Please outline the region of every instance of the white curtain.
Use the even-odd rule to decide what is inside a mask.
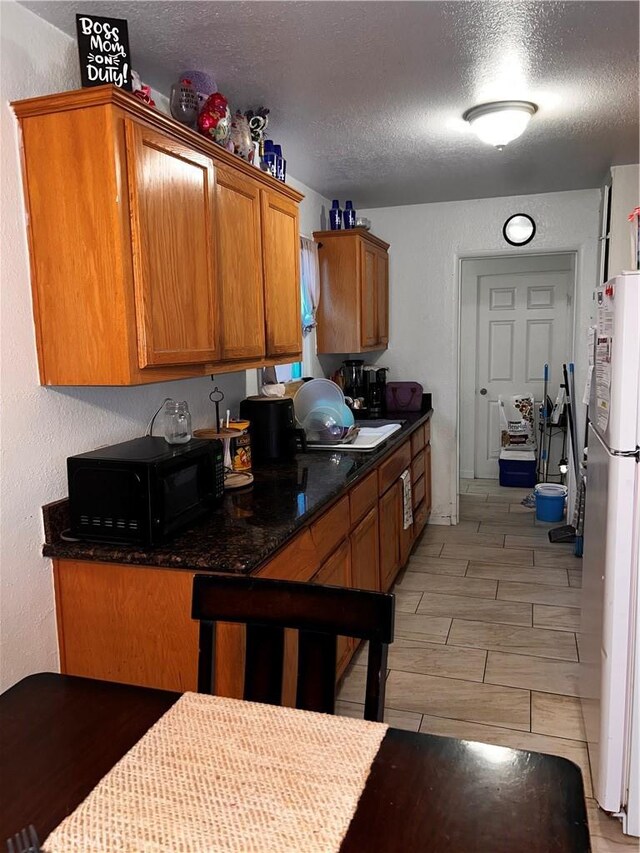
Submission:
[[[320,274],[319,269],[318,246],[314,241],[306,237],[300,236],[301,256],[302,325],[303,335],[307,336],[317,324],[316,313],[320,296]]]

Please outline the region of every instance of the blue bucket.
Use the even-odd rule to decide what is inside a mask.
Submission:
[[[535,486],[536,508],[536,519],[545,522],[558,522],[563,520],[567,490],[566,486],[545,483]]]

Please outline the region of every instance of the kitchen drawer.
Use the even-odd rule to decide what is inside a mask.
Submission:
[[[425,425],[422,425],[411,434],[411,450],[412,456],[416,456],[424,447],[426,442],[425,439]]]
[[[385,461],[381,464],[378,470],[378,489],[379,495],[383,495],[395,482],[405,469],[409,468],[411,461],[411,446],[408,439],[402,446]]]
[[[426,445],[430,444],[431,438],[431,422],[430,420],[424,425],[425,437],[425,445]]]
[[[349,497],[345,496],[337,502],[316,521],[311,526],[311,534],[316,550],[319,563],[323,562],[326,558],[349,533]]]
[[[423,499],[414,511],[414,539],[417,538],[422,531],[427,521],[429,514],[429,509],[425,500]]]
[[[422,476],[413,482],[413,505],[414,511],[417,506],[424,500],[426,491],[425,484],[424,471]]]
[[[261,577],[284,580],[297,581],[308,581],[317,571],[319,564],[316,547],[308,529],[304,531],[259,569],[256,574]]]
[[[352,489],[349,494],[350,510],[350,522],[352,527],[358,523],[377,502],[378,496],[378,489],[377,472],[374,471],[366,477]]]
[[[412,482],[416,482],[420,477],[424,475],[424,460],[425,456],[424,449],[421,449],[418,453],[414,458],[411,466]]]

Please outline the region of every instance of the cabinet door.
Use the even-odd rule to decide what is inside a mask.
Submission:
[[[401,489],[399,513],[400,511],[399,520],[400,564],[400,568],[404,567],[409,558],[414,539],[414,526],[413,522],[406,528],[404,528],[404,516],[403,511],[404,497]]]
[[[400,567],[400,527],[401,491],[400,482],[396,481],[379,500],[379,522],[381,590],[385,592],[390,588]]]
[[[323,566],[312,581],[319,584],[351,587],[351,566],[349,541],[345,540]],[[338,678],[348,662],[354,647],[354,639],[339,635],[337,645],[337,662],[336,669]]]
[[[425,448],[424,466],[425,472],[424,476],[425,488],[425,496],[426,512],[430,513],[432,506],[431,470],[431,446],[429,443]]]
[[[262,251],[263,255],[267,356],[291,355],[294,359],[300,356],[302,347],[300,296],[300,253],[297,204],[271,191],[262,189],[261,193],[262,205]]]
[[[382,345],[387,346],[389,339],[389,305],[388,256],[385,251],[381,250],[376,254],[376,289],[377,311],[377,342]]]
[[[376,272],[377,266],[377,252],[367,244],[361,243],[361,250],[360,290],[361,300],[360,308],[361,316],[361,344],[363,348],[372,347],[378,343],[377,319],[377,276]]]
[[[369,512],[353,531],[350,538],[351,546],[351,559],[352,583],[354,588],[380,591],[379,542],[378,519],[378,510],[377,505]]]
[[[216,170],[216,196],[218,283],[221,308],[220,312],[221,346],[220,355],[222,360],[239,360],[260,357],[265,354],[265,330],[260,211],[260,189],[253,181],[231,169],[219,166]]]
[[[127,160],[130,197],[139,366],[192,364],[216,360],[219,354],[216,328],[217,308],[214,261],[214,166],[211,158],[138,123],[127,121]]]

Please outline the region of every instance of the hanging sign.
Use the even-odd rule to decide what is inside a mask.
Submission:
[[[132,91],[131,68],[127,21],[122,19],[108,18],[91,15],[76,14],[76,20],[82,87],[90,87],[108,84],[112,84],[129,91]]]

